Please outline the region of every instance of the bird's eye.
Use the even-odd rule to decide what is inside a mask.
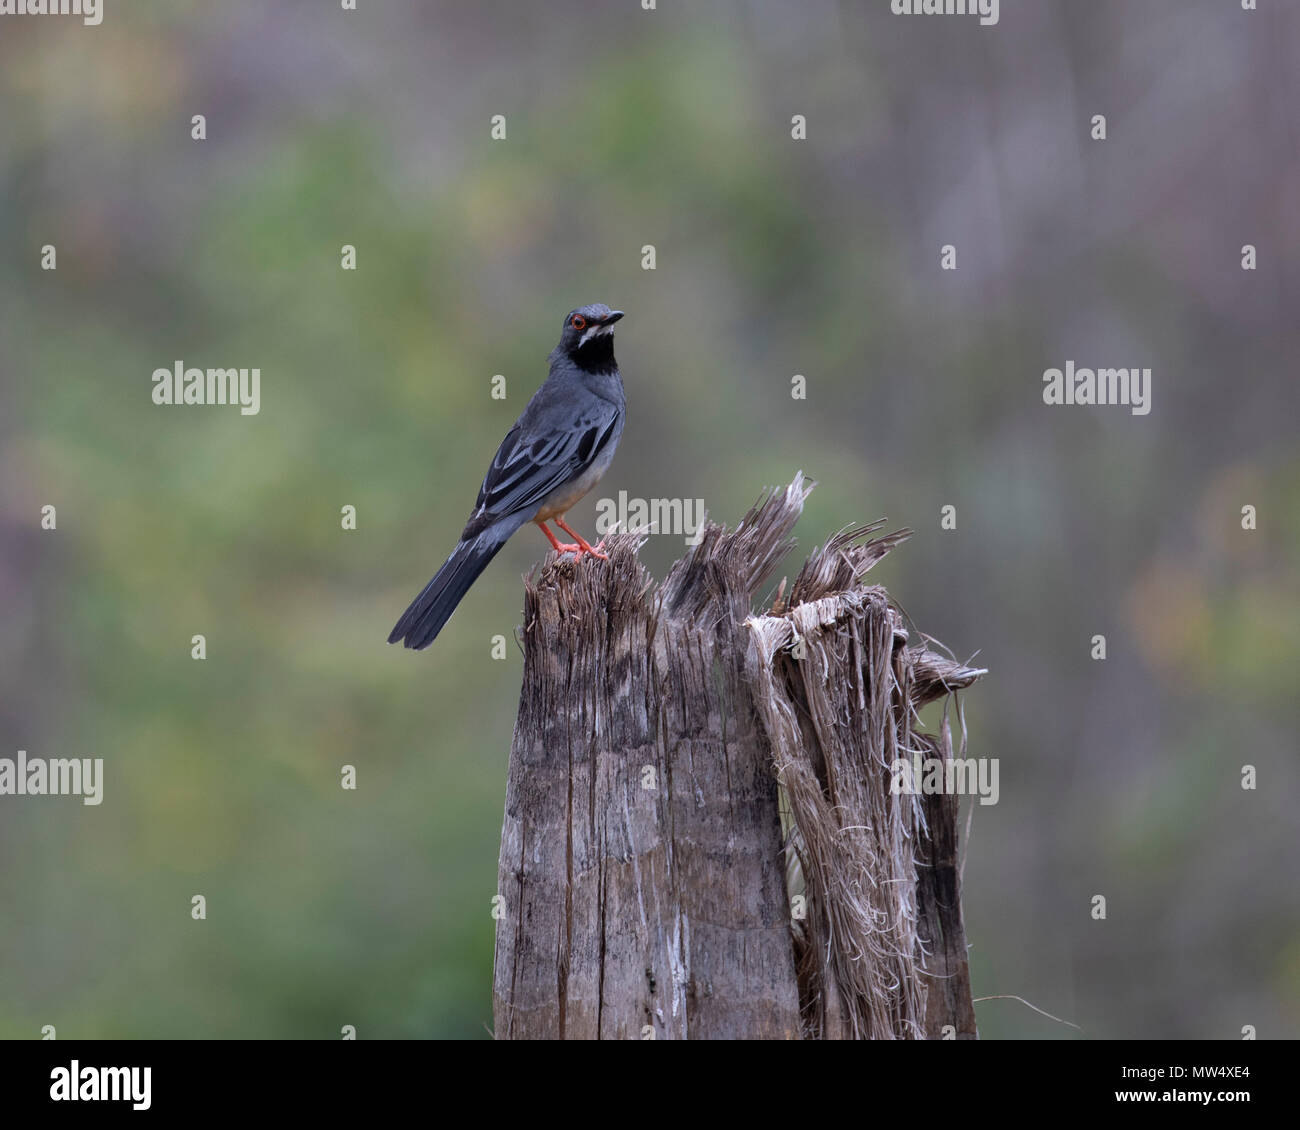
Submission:
[[[586,320],[583,316],[575,314],[571,319],[571,323],[574,328],[578,330],[583,330],[586,326]]]

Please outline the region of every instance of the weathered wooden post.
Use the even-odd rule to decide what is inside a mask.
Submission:
[[[946,734],[931,738],[911,730],[920,704],[972,683],[982,673],[908,644],[901,618],[881,588],[861,586],[861,576],[907,533],[860,541],[873,527],[838,536],[806,563],[787,596],[761,617],[751,615],[753,597],[792,545],[789,535],[812,485],[800,477],[756,506],[733,532],[713,524],[658,587],[637,561],[638,534],[607,538],[608,563],[553,559],[525,587],[523,686],[510,763],[501,847],[494,987],[495,1034],[499,1038],[904,1038],[975,1035],[956,867],[956,797],[898,794],[890,789],[892,761],[920,748],[951,757]]]

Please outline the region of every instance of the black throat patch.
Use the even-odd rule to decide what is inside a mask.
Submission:
[[[576,365],[585,371],[596,374],[606,374],[615,370],[617,366],[614,356],[612,334],[599,334],[570,352],[569,356]]]

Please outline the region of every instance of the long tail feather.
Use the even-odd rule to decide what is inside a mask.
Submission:
[[[387,639],[390,644],[402,640],[406,648],[423,649],[433,642],[461,600],[519,523],[490,527],[471,539],[460,543],[444,564],[401,616]]]

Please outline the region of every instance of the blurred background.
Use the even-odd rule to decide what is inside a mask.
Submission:
[[[918,533],[875,572],[922,628],[992,673],[964,698],[971,755],[1001,759],[1001,802],[975,810],[963,881],[975,996],[1015,994],[1099,1037],[1300,1037],[1300,917],[1296,641],[1300,633],[1297,256],[1300,252],[1300,11],[1217,0],[1004,0],[994,28],[967,17],[899,17],[879,2],[530,3],[264,2],[109,4],[101,27],[70,18],[0,18],[0,756],[104,758],[105,801],[0,797],[0,1037],[170,1037],[407,1037],[488,1037],[497,849],[519,670],[520,577],[548,547],[528,529],[513,538],[427,653],[387,647],[390,626],[451,549],[494,448],[542,378],[566,310],[596,300],[627,310],[617,341],[631,415],[613,470],[572,517],[590,534],[598,496],[702,498],[711,516],[732,524],[762,491],[803,469],[818,480],[785,573],[841,525],[883,516]],[[1152,411],[1043,405],[1042,371],[1075,363],[1153,368]],[[176,363],[261,368],[261,411],[153,405],[151,372]],[[1011,1000],[976,1005],[984,1037],[1071,1038],[1078,1034]],[[643,551],[657,577],[685,546],[664,534]],[[358,791],[340,789],[341,765],[357,766]],[[207,922],[190,920],[193,894],[208,898]],[[1107,140],[1090,139],[1092,115],[1107,115]],[[1260,788],[1241,789],[1242,765],[1257,766]],[[342,245],[356,246],[357,271],[340,270]]]

